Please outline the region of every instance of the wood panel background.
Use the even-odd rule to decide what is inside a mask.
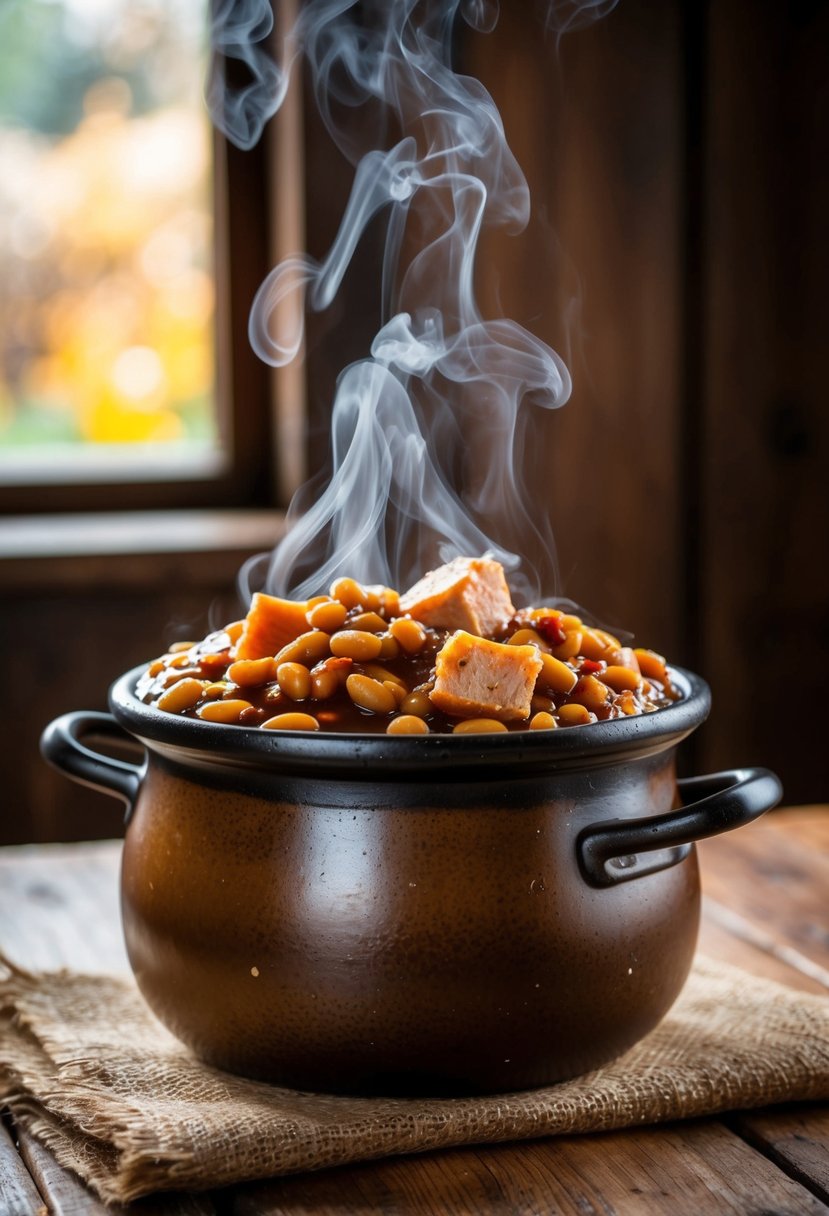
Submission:
[[[714,714],[685,751],[684,767],[701,772],[755,762],[780,773],[788,802],[825,801],[829,615],[826,370],[829,183],[829,4],[807,0],[780,5],[749,0],[622,1],[602,23],[560,39],[543,34],[538,4],[505,2],[494,34],[459,37],[459,66],[483,79],[502,111],[506,133],[531,186],[534,213],[527,232],[514,239],[490,234],[482,244],[478,283],[484,314],[513,316],[564,354],[574,377],[573,397],[565,409],[539,419],[525,466],[536,500],[555,528],[561,591],[708,678],[714,693]],[[185,580],[167,584],[153,573],[127,591],[107,580],[45,589],[20,577],[1,607],[0,658],[14,695],[0,740],[7,799],[0,840],[45,839],[109,833],[114,825],[110,805],[78,820],[80,798],[39,769],[35,738],[54,711],[99,702],[111,677],[150,652],[173,614],[190,615],[232,581],[231,561],[187,560]],[[377,232],[373,230],[336,306],[309,324],[306,370],[308,467],[320,469],[327,454],[327,419],[335,378],[346,361],[364,355],[376,326]],[[307,247],[320,256],[333,237],[351,173],[332,151],[306,96],[304,185]]]

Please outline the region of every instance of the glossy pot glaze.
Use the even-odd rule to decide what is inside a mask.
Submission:
[[[674,1001],[690,969],[699,921],[699,874],[691,841],[751,819],[778,800],[780,783],[764,770],[740,770],[688,783],[692,804],[681,808],[674,767],[675,747],[708,713],[708,687],[689,673],[676,673],[685,695],[677,705],[647,716],[549,732],[419,737],[288,735],[172,717],[136,701],[134,671],[113,687],[110,715],[70,714],[50,726],[43,740],[46,756],[77,779],[121,795],[129,805],[122,871],[122,911],[127,948],[139,987],[156,1015],[204,1060],[231,1071],[299,1088],[353,1093],[430,1094],[498,1092],[548,1084],[589,1070],[619,1055],[656,1025]],[[147,762],[139,768],[94,752],[82,740],[123,731],[145,744]]]

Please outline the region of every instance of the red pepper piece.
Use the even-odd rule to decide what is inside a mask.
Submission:
[[[579,669],[580,673],[594,675],[602,672],[605,668],[605,663],[601,661],[596,661],[588,659],[584,659],[581,663]]]
[[[561,625],[559,617],[553,615],[536,617],[532,624],[536,631],[549,643],[553,645],[561,645],[566,639],[566,633]]]

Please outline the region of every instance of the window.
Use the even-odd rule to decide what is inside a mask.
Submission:
[[[255,189],[262,159],[255,152],[246,163],[213,136],[203,99],[207,25],[205,0],[9,0],[0,11],[0,493],[7,509],[23,510],[265,501],[268,493],[268,379],[247,350],[244,330],[248,301],[267,269],[265,191]],[[232,230],[246,232],[246,253],[237,260],[229,251]],[[234,203],[227,187],[238,168],[243,198]],[[225,382],[217,384],[217,333]],[[216,281],[224,297],[216,310]]]

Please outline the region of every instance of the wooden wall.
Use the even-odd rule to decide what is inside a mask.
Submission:
[[[110,537],[81,517],[70,540],[71,521],[66,529],[68,550],[81,548],[86,533],[88,553],[60,555],[61,530],[56,524],[54,551],[27,558],[12,555],[20,547],[20,532],[0,521],[0,657],[4,693],[0,719],[0,770],[3,774],[0,798],[0,844],[102,838],[121,834],[124,807],[115,799],[80,787],[46,765],[38,751],[40,733],[53,718],[72,710],[106,710],[108,686],[123,672],[157,654],[173,641],[198,637],[241,614],[234,582],[243,559],[274,544],[282,525],[270,512],[208,517],[202,523],[184,519],[176,524],[154,517],[153,526],[181,534],[177,542],[153,540],[150,517],[129,517],[135,525],[115,527]]]
[[[567,355],[575,384],[571,402],[541,428],[534,483],[552,515],[564,592],[706,676],[714,693],[713,715],[687,752],[686,763],[702,772],[752,762],[778,770],[790,801],[818,800],[829,795],[829,766],[821,741],[827,727],[825,680],[829,631],[829,513],[825,352],[829,271],[829,4],[767,4],[748,0],[651,4],[622,0],[610,16],[590,29],[544,43],[531,19],[532,4],[504,5],[496,34],[467,40],[468,70],[483,77],[501,109],[509,139],[530,182],[534,215],[526,235],[493,241],[480,271],[481,292]]]

